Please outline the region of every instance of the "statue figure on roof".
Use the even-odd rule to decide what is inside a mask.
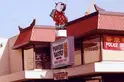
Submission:
[[[50,15],[55,22],[56,28],[59,29],[65,29],[65,25],[66,25],[68,21],[67,17],[66,17],[64,12],[66,9],[66,4],[62,3],[64,2],[59,2],[57,3],[56,4],[55,9],[53,9]]]

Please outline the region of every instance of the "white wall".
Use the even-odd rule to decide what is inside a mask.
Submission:
[[[124,61],[124,51],[120,51],[108,50],[102,49],[102,56],[103,60],[116,61]]]
[[[9,74],[9,61],[8,48],[8,42],[7,44],[8,40],[9,39],[1,38],[0,39],[0,76],[3,75]]]

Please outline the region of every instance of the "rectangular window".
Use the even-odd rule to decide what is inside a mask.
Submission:
[[[51,65],[50,52],[50,47],[45,47],[47,48],[43,47],[45,48],[36,48],[35,51],[35,63],[36,69],[50,69]]]
[[[40,48],[42,47],[38,47],[34,49],[33,48],[24,50],[24,70],[40,69],[50,69],[51,67],[51,62],[50,51],[50,47],[44,47]]]

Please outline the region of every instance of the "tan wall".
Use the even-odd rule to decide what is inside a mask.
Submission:
[[[53,70],[53,73],[66,72],[68,72],[68,76],[70,77],[75,76],[84,75],[92,73],[95,73],[94,63],[89,63],[91,64],[82,65],[68,68],[62,69],[57,69]]]
[[[84,57],[84,62],[85,64],[95,62],[100,60],[100,38],[98,37],[99,38],[95,38],[93,39],[87,40],[83,42],[84,54],[82,55],[84,55],[83,59]]]
[[[24,80],[25,78],[25,72],[24,71],[22,72],[18,72],[11,74],[3,76],[0,77],[0,82],[23,82],[19,80]]]
[[[100,49],[99,49],[95,51],[84,51],[84,62],[85,64],[95,62],[100,60]]]
[[[22,54],[21,50],[13,50],[12,48],[16,40],[17,36],[10,38],[9,41],[9,50],[10,60],[9,58],[10,62],[10,73],[12,73],[22,71]]]
[[[78,50],[74,52],[74,65],[73,63],[74,66],[81,65],[81,50]]]
[[[105,60],[113,60],[120,61],[124,61],[124,51],[120,51],[108,50],[104,50],[103,48],[102,53],[102,59]]]
[[[9,54],[8,49],[8,42],[7,44],[8,39],[6,39],[0,38],[0,44],[2,44],[2,47],[0,47],[0,76],[3,75],[9,74],[9,57],[8,52]]]
[[[29,50],[24,50],[24,69],[27,70],[34,69],[35,65],[34,58],[35,60],[35,57],[33,49],[27,49]]]

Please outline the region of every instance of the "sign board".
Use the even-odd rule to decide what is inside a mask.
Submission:
[[[51,54],[52,64],[52,68],[57,68],[65,66],[72,65],[72,64],[74,60],[73,56],[74,58],[74,37],[66,37],[68,38],[63,38],[56,41],[52,43],[51,44]]]
[[[61,80],[68,79],[68,73],[66,72],[58,72],[60,73],[55,73],[53,74],[54,80]]]
[[[124,50],[124,36],[116,36],[108,35],[104,35],[103,38],[104,41],[103,44],[104,49],[109,50]]]
[[[96,62],[94,61],[99,61],[100,59],[100,37],[96,37],[98,38],[94,38],[89,40],[83,41],[84,57],[84,61],[85,65],[87,63]]]

